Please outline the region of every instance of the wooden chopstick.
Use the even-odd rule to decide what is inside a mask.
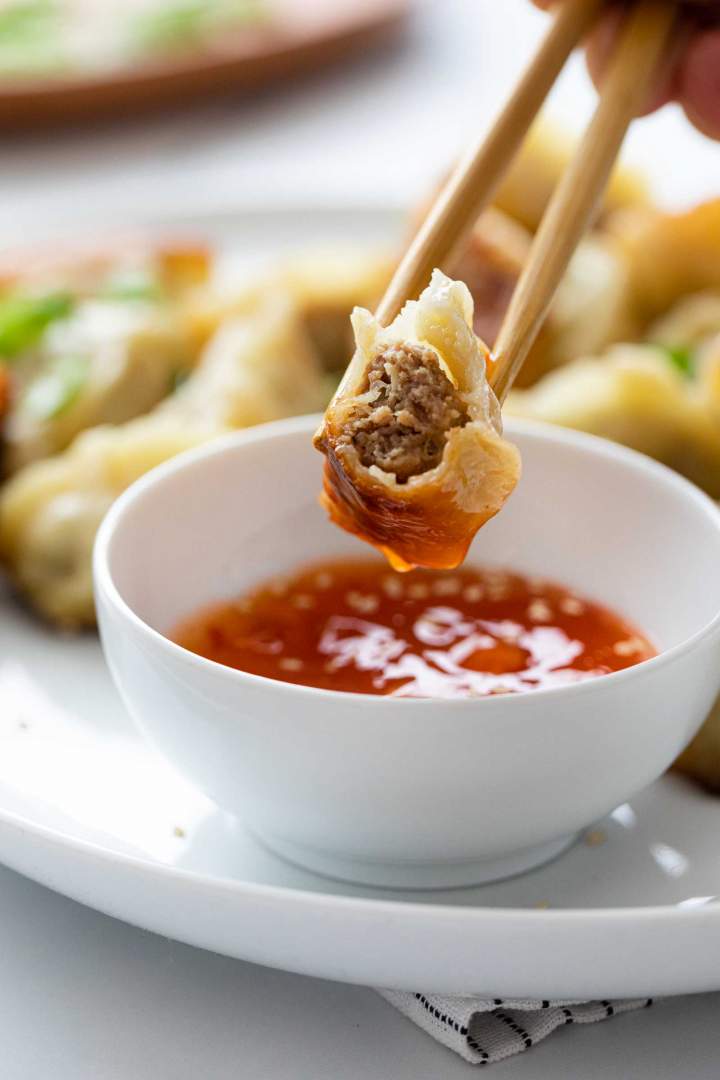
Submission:
[[[599,101],[590,124],[573,158],[554,191],[533,241],[527,262],[514,291],[496,341],[490,381],[500,402],[505,398],[535,338],[570,259],[591,218],[605,187],[628,126],[642,105],[659,60],[668,40],[676,12],[675,5],[667,0],[639,0],[626,18],[619,42],[604,80]]]
[[[489,132],[460,162],[444,186],[401,261],[376,312],[378,320],[385,325],[393,319],[407,300],[416,297],[427,284],[433,269],[448,260],[472,227],[480,212],[492,197],[505,171],[568,57],[592,23],[603,0],[565,0],[559,7],[549,30],[510,98]]]

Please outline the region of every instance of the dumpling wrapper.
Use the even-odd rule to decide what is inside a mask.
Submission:
[[[686,476],[715,498],[720,498],[720,427],[712,409],[710,356],[702,384],[683,375],[657,346],[649,344],[624,344],[614,346],[601,357],[579,359],[546,376],[531,389],[511,392],[505,405],[508,415],[555,424],[583,431],[621,443],[658,460]]]
[[[0,557],[12,582],[41,614],[66,629],[94,625],[91,554],[97,527],[113,500],[132,482],[159,463],[230,430],[320,409],[326,400],[324,376],[293,303],[286,295],[270,293],[251,315],[226,320],[205,349],[196,369],[177,391],[149,413],[122,424],[98,426],[77,436],[65,451],[22,468],[0,492]]]
[[[357,349],[315,437],[315,444],[326,456],[322,502],[334,523],[381,549],[395,569],[406,570],[418,565],[443,570],[460,565],[477,530],[499,511],[518,482],[521,460],[517,448],[503,439],[499,405],[487,381],[488,349],[473,332],[473,301],[466,286],[434,270],[430,284],[417,301],[410,301],[386,329],[367,311],[356,307],[352,317]],[[430,352],[454,388],[466,412],[464,423],[439,434],[445,443],[438,465],[404,479],[374,464],[364,465],[351,434],[358,416],[373,402],[373,391],[368,392],[368,369],[381,354],[395,346]]]

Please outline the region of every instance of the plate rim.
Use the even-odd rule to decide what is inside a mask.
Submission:
[[[197,48],[150,55],[114,65],[107,70],[79,69],[47,74],[42,72],[0,77],[0,128],[13,130],[65,124],[69,121],[116,114],[144,94],[144,99],[137,111],[168,103],[170,92],[179,90],[183,100],[205,97],[210,93],[225,93],[288,80],[317,64],[332,64],[343,56],[398,38],[412,15],[411,0],[360,0],[345,12],[329,3],[321,23],[307,25],[298,17],[288,19],[281,5],[275,19],[264,25],[236,26],[223,36],[220,31]]]
[[[486,907],[418,902],[389,896],[376,898],[315,891],[296,887],[246,881],[212,875],[104,846],[98,841],[90,840],[38,822],[0,806],[0,823],[24,834],[29,832],[60,847],[65,847],[79,854],[90,855],[100,860],[203,887],[235,894],[250,894],[274,899],[289,897],[301,903],[324,906],[328,903],[336,908],[360,908],[390,914],[402,913],[433,918],[449,915],[470,922],[489,919],[494,922],[521,922],[530,928],[551,921],[594,922],[599,918],[607,921],[667,919],[672,912],[672,923],[703,923],[709,920],[720,921],[720,902],[684,908],[669,904],[613,907],[563,908]]]

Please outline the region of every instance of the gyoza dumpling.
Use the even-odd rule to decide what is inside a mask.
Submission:
[[[626,265],[617,248],[601,235],[590,233],[582,240],[568,266],[545,319],[516,380],[516,386],[530,386],[547,372],[582,355],[594,354],[613,342],[624,338],[630,327]],[[496,208],[491,207],[480,215],[468,239],[453,260],[444,268],[449,276],[466,282],[474,302],[474,331],[492,346],[530,250],[533,236],[525,227]]]
[[[720,427],[720,332],[704,345],[697,360],[697,376],[698,388],[705,404],[716,424]]]
[[[209,345],[197,369],[177,391],[150,414],[121,425],[98,427],[79,436],[65,452],[25,467],[9,481],[0,495],[0,552],[13,581],[38,611],[59,625],[74,627],[94,624],[91,553],[96,530],[109,505],[130,483],[154,466],[180,452],[231,429],[321,408],[327,400],[323,375],[291,303],[271,296],[253,316],[225,324]]]
[[[647,338],[662,347],[671,361],[691,380],[694,387],[720,430],[720,293],[707,292],[691,295],[679,301],[668,314],[655,321],[648,330]]]
[[[91,563],[93,543],[98,526],[115,497],[142,474],[176,454],[212,437],[212,432],[148,416],[117,426],[103,426],[81,434],[65,452],[25,467],[8,482],[0,496],[0,553],[13,584],[37,610],[56,625],[72,629],[95,624]]]
[[[531,386],[546,373],[582,355],[588,355],[621,338],[628,328],[627,275],[623,260],[606,240],[589,234],[579,245],[558,288],[549,311],[516,380],[518,387]],[[494,342],[513,291],[529,253],[532,237],[522,226],[492,207],[481,215],[463,249],[450,266],[450,274],[466,283],[474,300],[474,330],[484,341]]]
[[[666,351],[653,345],[624,345],[613,346],[603,357],[578,360],[547,376],[531,389],[511,392],[506,405],[507,414],[546,421],[609,438],[645,453],[683,473],[715,497],[720,497],[720,429],[696,383],[680,371]]]
[[[530,250],[532,235],[524,226],[494,207],[488,207],[478,218],[467,239],[449,263],[442,268],[451,278],[464,281],[473,299],[473,330],[482,340],[489,343],[494,342],[514,289]],[[547,346],[548,323],[547,319],[534,346],[543,354]]]
[[[683,296],[704,291],[720,292],[720,199],[715,199],[683,212],[669,214],[653,209],[635,209],[618,212],[608,224],[624,255],[629,269],[631,298],[638,318],[643,325],[662,315]]]
[[[671,308],[669,312],[657,319],[648,329],[645,336],[648,341],[673,349],[683,349],[693,354],[720,334],[720,291],[698,293],[683,298]]]
[[[297,305],[286,294],[270,292],[261,297],[252,313],[224,321],[208,344],[196,370],[174,395],[158,407],[156,414],[199,424],[217,431],[249,426],[288,416],[317,411],[324,407],[329,395],[321,366],[303,325]]]
[[[175,380],[190,371],[198,352],[184,324],[180,308],[186,295],[208,276],[210,261],[200,248],[153,248],[126,243],[103,252],[68,252],[59,257],[41,254],[26,261],[14,275],[4,276],[0,266],[0,365],[8,385],[8,407],[3,432],[0,472],[10,474],[29,463],[64,449],[79,432],[103,423],[119,423],[147,412],[172,391]]]
[[[355,306],[372,308],[380,299],[391,277],[394,262],[387,252],[342,252],[326,250],[297,255],[284,261],[280,270],[280,281],[297,303],[299,315],[324,367],[338,376],[344,371],[353,345],[349,316]]]
[[[248,315],[262,305],[267,294],[282,295],[295,305],[297,316],[322,365],[329,374],[328,385],[344,371],[352,344],[349,316],[354,306],[375,306],[391,277],[393,261],[387,253],[319,250],[290,256],[258,276],[256,268],[251,276],[215,281],[205,289],[197,290],[184,306],[183,320],[200,344],[205,344],[223,322]]]
[[[418,301],[409,301],[391,325],[384,329],[368,311],[356,308],[352,318],[357,348],[314,442],[326,456],[323,501],[333,521],[381,549],[398,570],[417,565],[441,569],[459,565],[477,529],[500,509],[519,479],[520,461],[517,449],[502,438],[499,407],[486,378],[487,349],[472,331],[473,305],[467,287],[436,270]]]
[[[720,793],[720,700],[718,700],[710,714],[696,736],[675,762],[674,769],[690,777],[715,793]]]
[[[564,173],[577,146],[577,140],[569,133],[541,115],[530,128],[501,183],[494,199],[495,205],[534,232],[538,228],[541,218],[560,177]],[[646,205],[649,201],[647,183],[641,173],[620,163],[613,171],[604,196],[601,211],[602,216],[622,207]]]
[[[141,302],[125,303],[101,301],[81,302],[71,316],[49,330],[40,350],[12,367],[16,382],[12,404],[3,431],[2,467],[7,475],[26,465],[64,449],[78,433],[103,423],[120,423],[149,411],[172,391],[174,380],[191,370],[195,357],[171,313]]]

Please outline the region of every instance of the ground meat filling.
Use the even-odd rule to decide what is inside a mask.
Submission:
[[[368,391],[375,393],[372,400],[356,407],[346,431],[346,440],[354,446],[363,465],[367,467],[374,465],[386,472],[395,474],[397,481],[402,483],[437,466],[441,461],[449,430],[467,423],[469,419],[466,407],[458,392],[440,366],[433,351],[424,347],[399,344],[388,347],[373,360],[367,369]]]

